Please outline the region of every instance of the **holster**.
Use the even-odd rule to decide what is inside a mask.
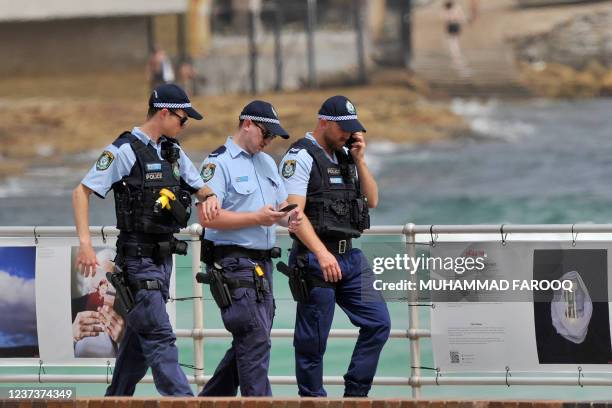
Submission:
[[[305,268],[305,264],[302,258],[298,257],[296,265],[294,267],[290,267],[286,264],[282,262],[278,262],[276,266],[278,270],[289,278],[289,286],[293,299],[297,302],[308,302],[310,291],[313,287],[318,287],[335,288],[334,284],[325,281],[309,274]]]
[[[213,264],[207,273],[198,273],[196,276],[196,280],[200,283],[209,284],[212,296],[219,308],[224,309],[232,304],[230,289],[223,276],[221,267],[217,264]]]
[[[289,286],[293,299],[297,302],[307,302],[309,295],[309,289],[307,284],[305,280],[302,276],[297,266],[291,268],[286,264],[282,262],[278,262],[276,266],[279,271],[288,277],[289,281]]]
[[[122,268],[123,264],[117,258],[115,261],[114,272],[106,272],[106,277],[115,289],[116,295],[127,313],[134,307],[135,302],[133,293],[128,284],[127,277],[125,273]]]

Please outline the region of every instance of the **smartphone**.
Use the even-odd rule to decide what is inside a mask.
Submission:
[[[352,135],[351,135],[345,144],[345,148],[346,147],[350,150],[353,144],[356,140],[354,136]]]
[[[277,211],[282,212],[288,212],[298,207],[298,205],[296,204],[290,204],[279,210]]]

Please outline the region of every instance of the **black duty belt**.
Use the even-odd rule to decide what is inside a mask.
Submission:
[[[352,249],[352,239],[343,239],[339,240],[335,239],[334,240],[326,239],[321,240],[327,249],[333,254],[344,254]],[[301,253],[309,251],[309,249],[299,241],[296,241],[298,245],[297,246],[298,253]]]
[[[156,244],[132,243],[121,243],[121,247],[120,251],[123,256],[138,257],[148,257],[152,258],[156,254],[157,246]]]
[[[134,293],[134,294],[139,290],[143,289],[148,290],[159,290],[163,289],[161,283],[157,280],[139,280],[134,283],[130,283],[130,288]]]
[[[280,257],[280,248],[274,248],[267,250],[250,249],[235,245],[214,246],[214,257],[215,261],[224,258],[248,258],[256,260],[265,261]]]
[[[166,242],[171,241],[175,238],[173,234],[157,234],[145,233],[127,232],[121,231],[118,237],[118,241],[126,243],[137,243],[154,244],[158,242]]]

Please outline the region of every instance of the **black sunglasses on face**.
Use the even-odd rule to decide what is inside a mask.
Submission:
[[[188,116],[182,116],[178,114],[174,111],[173,110],[169,110],[170,113],[179,118],[181,127],[185,126],[189,118]]]
[[[275,135],[267,129],[259,125],[258,124],[257,122],[253,122],[253,124],[261,130],[263,138],[266,139],[272,138],[270,139],[272,139],[276,137],[276,135]]]

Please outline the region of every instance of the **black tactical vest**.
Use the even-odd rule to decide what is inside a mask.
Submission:
[[[369,211],[366,198],[361,193],[356,171],[356,167],[350,156],[343,150],[335,153],[339,164],[333,163],[321,148],[315,145],[311,140],[304,138],[294,143],[289,150],[295,152],[304,149],[313,157],[313,165],[311,169],[304,212],[310,221],[319,237],[324,240],[329,239],[345,239],[359,237],[364,230],[370,227]]]
[[[117,222],[117,228],[123,233],[168,234],[179,232],[180,228],[186,227],[189,218],[191,205],[191,193],[196,191],[181,180],[178,161],[178,143],[175,139],[167,138],[169,142],[164,142],[172,153],[163,157],[168,157],[171,161],[160,159],[154,147],[149,144],[146,145],[135,136],[128,132],[124,132],[113,143],[117,148],[126,143],[131,145],[136,157],[136,161],[129,175],[114,183],[112,187],[114,193]],[[178,221],[168,209],[155,209],[162,187],[170,190],[186,211],[185,219]]]

